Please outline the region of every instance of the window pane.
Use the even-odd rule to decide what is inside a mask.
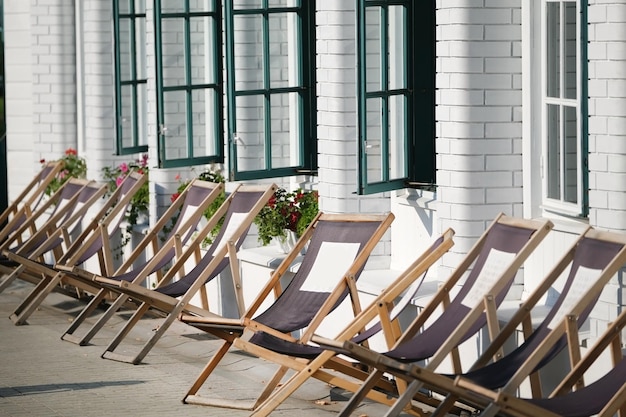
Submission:
[[[560,113],[560,107],[557,105],[547,105],[547,118],[546,122],[547,134],[547,173],[548,177],[547,192],[548,198],[557,199],[561,200],[561,195],[560,191],[561,185],[561,162]]]
[[[367,114],[366,143],[365,149],[367,156],[367,178],[368,182],[382,181],[383,177],[381,155],[382,150],[381,147],[383,132],[382,121],[381,117],[382,113],[382,99],[378,98],[368,99],[366,104],[367,108],[366,113]]]
[[[213,42],[210,38],[214,28],[214,22],[212,18],[206,17],[190,18],[190,44],[191,74],[191,84],[203,84],[216,83],[217,78],[217,74],[215,73],[216,67],[214,60]]]
[[[235,88],[237,91],[257,89],[263,88],[263,46],[262,17],[250,15],[239,15],[234,17],[234,47],[236,75],[236,84]]]
[[[577,203],[578,197],[578,162],[579,158],[578,154],[577,115],[577,109],[574,107],[564,107],[564,166],[564,200],[571,203]]]
[[[279,168],[299,165],[300,161],[300,145],[302,137],[299,121],[299,115],[302,111],[298,93],[289,93],[287,94],[276,94],[271,97],[271,132],[272,154],[272,168]]]
[[[237,167],[239,171],[261,170],[265,168],[265,144],[264,139],[265,135],[264,122],[264,101],[263,96],[257,95],[255,96],[243,96],[237,97],[236,102],[237,116],[236,123],[237,129],[236,133],[237,159]]]
[[[135,67],[136,75],[137,79],[147,79],[147,74],[146,70],[147,66],[146,51],[146,41],[145,37],[146,31],[146,25],[145,18],[136,18],[135,21]]]
[[[258,9],[262,8],[263,0],[233,0],[233,8],[236,9]]]
[[[120,72],[119,76],[121,81],[127,81],[133,79],[132,75],[133,67],[131,51],[132,50],[131,23],[131,19],[119,19],[119,63]]]
[[[560,81],[561,77],[560,58],[560,40],[561,36],[560,19],[560,3],[550,2],[546,6],[546,28],[547,32],[546,37],[547,41],[546,50],[546,60],[547,96],[556,98],[560,97]]]
[[[146,13],[146,9],[145,0],[134,0],[134,1],[135,9],[135,13],[141,14],[145,14]],[[133,0],[129,0],[129,1],[133,1]]]
[[[576,40],[577,36],[577,25],[576,2],[564,2],[565,26],[565,46],[564,91],[565,98],[576,99],[577,95],[577,59],[578,61]]]
[[[389,59],[388,67],[389,75],[389,89],[395,89],[406,88],[406,35],[407,31],[406,18],[406,8],[402,6],[389,6],[389,22],[388,26],[389,36],[389,49],[388,47]]]
[[[300,60],[298,56],[300,52],[298,46],[301,42],[300,31],[297,14],[293,13],[274,13],[269,16],[269,64],[270,88],[292,87],[301,85],[300,79],[301,69],[299,65]]]
[[[301,4],[301,0],[269,0],[269,6],[270,8],[275,7],[299,7]]]
[[[126,14],[130,13],[130,6],[134,0],[118,0],[118,5],[119,13],[122,14]]]
[[[161,0],[161,13],[181,13],[185,12],[185,2],[178,0]]]
[[[133,140],[133,131],[132,108],[132,86],[126,85],[121,87],[121,97],[118,98],[121,115],[121,121],[118,133],[121,137],[122,147],[131,147],[134,145]]]
[[[406,96],[392,96],[389,101],[389,164],[390,179],[396,179],[407,177],[406,157],[405,140],[407,133],[406,129],[407,123],[407,103]]]
[[[189,10],[191,13],[208,12],[213,12],[216,10],[215,5],[215,0],[189,0]]]
[[[185,78],[184,30],[184,23],[183,19],[162,19],[162,61],[163,87],[186,85]]]
[[[366,92],[382,90],[381,70],[382,66],[382,54],[381,35],[382,31],[381,14],[381,7],[368,7],[366,10],[366,30],[365,49],[366,71]]]
[[[165,130],[165,151],[166,159],[178,159],[188,157],[187,146],[186,104],[186,93],[183,91],[164,92],[164,118],[163,122]]]

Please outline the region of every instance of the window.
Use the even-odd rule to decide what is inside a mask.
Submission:
[[[226,63],[227,73],[229,164],[231,179],[242,180],[294,175],[300,173],[310,173],[317,168],[317,151],[315,125],[314,38],[314,22],[315,2],[299,0],[225,0]]]
[[[435,181],[435,1],[387,0],[358,0],[358,113],[359,135],[359,194],[368,194],[411,186],[432,187]]]
[[[558,1],[546,0],[543,4],[543,37],[542,128],[542,156],[543,200],[544,209],[568,215],[585,216],[587,211],[586,126],[587,115],[585,98],[586,94],[585,71],[586,53],[584,47],[583,32],[586,8],[576,1]]]
[[[216,0],[155,0],[156,87],[157,91],[158,147],[159,165],[164,168],[194,165],[216,162],[223,162],[223,134],[222,47],[221,3]]]
[[[115,65],[116,113],[116,127],[117,131],[116,144],[116,151],[117,155],[138,153],[147,151],[146,114],[146,35],[146,17],[145,0],[113,0],[113,18]]]

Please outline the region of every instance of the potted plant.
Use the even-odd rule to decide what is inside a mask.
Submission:
[[[125,219],[127,223],[126,232],[121,236],[120,249],[130,242],[133,230],[137,224],[147,221],[147,215],[149,207],[149,188],[147,180],[131,199],[130,207],[125,215]],[[104,180],[108,182],[108,195],[112,194],[122,182],[127,174],[134,169],[137,173],[149,175],[148,160],[148,154],[143,154],[140,159],[129,162],[124,162],[112,167],[104,167],[102,170]]]
[[[318,206],[318,191],[306,191],[299,188],[292,192],[288,192],[283,188],[279,188],[265,206],[256,217],[254,221],[258,229],[258,240],[264,245],[269,244],[272,239],[276,239],[280,247],[286,252],[290,251],[290,246],[299,238],[317,214],[319,209]]]
[[[72,148],[67,148],[63,157],[58,160],[63,161],[63,168],[51,182],[46,189],[45,193],[49,196],[53,194],[66,182],[71,178],[86,178],[87,167],[86,162],[83,157],[79,157],[76,150]],[[41,159],[40,162],[42,165],[46,163],[46,159]]]

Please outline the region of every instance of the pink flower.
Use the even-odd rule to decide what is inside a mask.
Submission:
[[[141,167],[146,167],[148,163],[148,154],[142,154],[140,163],[141,165]]]
[[[128,172],[129,168],[127,164],[128,163],[121,163],[119,166],[120,171],[123,173],[124,173]]]
[[[177,181],[180,181],[181,177],[180,174],[178,174],[175,176],[175,180]]]
[[[116,186],[119,187],[122,183],[124,181],[124,177],[122,176],[120,176],[116,178]]]

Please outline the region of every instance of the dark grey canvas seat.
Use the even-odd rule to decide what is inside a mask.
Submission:
[[[113,280],[141,283],[154,274],[159,281],[163,276],[163,269],[180,255],[183,247],[197,231],[199,223],[205,210],[224,192],[224,185],[220,184],[197,180],[193,180],[159,219],[138,245],[134,248],[133,252],[117,270],[105,278]],[[110,294],[109,290],[101,287],[95,283],[94,278],[101,275],[92,273],[77,266],[64,267],[58,266],[76,280],[95,285],[100,288],[88,304],[72,322],[61,338],[80,345],[85,345],[95,336],[102,327],[124,304],[128,300],[128,296],[116,293],[116,299],[89,329],[81,335],[75,333],[82,324]],[[133,264],[142,256],[147,260],[139,265]]]
[[[300,239],[295,247],[272,275],[269,281],[241,319],[230,319],[215,317],[200,317],[182,314],[181,320],[223,339],[224,343],[209,362],[185,397],[184,402],[198,404],[206,404],[238,408],[253,409],[278,385],[282,377],[292,364],[288,356],[279,355],[271,349],[284,347],[286,342],[302,344],[313,329],[350,294],[350,298],[353,302],[357,294],[355,284],[371,251],[388,228],[393,219],[393,215],[341,215],[319,214]],[[231,347],[239,348],[277,364],[279,369],[271,380],[266,382],[258,398],[252,402],[225,401],[200,395],[198,391]],[[300,266],[291,281],[265,311],[259,312],[260,307],[266,299],[273,297],[280,285],[280,280],[308,241],[308,248]],[[252,335],[249,341],[240,336],[249,331]],[[299,339],[293,336],[294,332],[303,332]]]
[[[191,304],[192,298],[201,291],[205,284],[214,278],[229,265],[232,273],[238,306],[243,311],[243,291],[238,269],[237,251],[243,242],[256,215],[274,193],[276,186],[271,184],[262,186],[252,185],[240,185],[231,193],[217,212],[213,215],[194,242],[176,261],[154,289],[148,289],[136,282],[100,277],[95,277],[95,282],[102,287],[129,297],[140,304],[132,316],[123,326],[107,347],[102,356],[103,358],[136,364],[141,362],[155,344],[176,319],[177,315],[183,311],[193,314],[214,315],[208,309],[208,304],[200,307]],[[121,354],[114,351],[137,323],[150,308],[165,313],[166,318],[143,346],[137,354]],[[213,229],[222,217],[224,221],[217,236],[201,258],[196,263],[190,271],[179,276],[190,256],[197,253],[203,236]]]

